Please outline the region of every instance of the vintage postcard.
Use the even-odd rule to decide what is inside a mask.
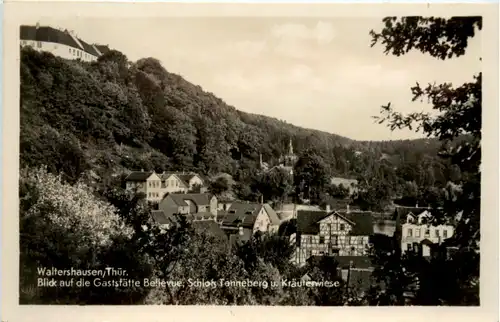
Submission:
[[[3,144],[3,321],[83,319],[105,321],[156,319],[167,314],[174,320],[266,319],[340,318],[415,320],[432,319],[496,320],[498,275],[498,16],[498,5],[432,4],[405,5],[301,4],[219,4],[11,2],[5,5]]]

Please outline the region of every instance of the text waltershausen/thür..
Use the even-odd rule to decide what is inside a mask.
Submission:
[[[40,267],[36,270],[38,271],[38,275],[51,277],[52,276],[77,276],[75,277],[84,276],[100,276],[102,277],[118,275],[124,275],[124,270],[120,270],[120,274],[114,274],[117,270],[113,268],[97,269],[77,269],[73,268],[67,269],[58,269],[54,267],[48,268],[44,267]]]

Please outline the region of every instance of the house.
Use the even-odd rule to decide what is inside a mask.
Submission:
[[[297,233],[291,235],[290,240],[297,247],[294,255],[292,261],[299,266],[304,265],[310,256],[362,256],[366,255],[370,237],[373,233],[373,224],[371,214],[367,212],[333,211],[298,211],[297,216]]]
[[[125,178],[126,186],[126,190],[134,190],[145,194],[148,201],[157,202],[161,201],[164,195],[164,191],[162,188],[162,181],[160,176],[154,172],[135,171],[131,173]]]
[[[454,227],[450,224],[441,224],[436,226],[432,225],[433,217],[429,208],[409,207],[397,207],[395,213],[401,234],[401,252],[412,251],[416,251],[420,253],[425,257],[431,256],[431,250],[433,245],[439,245],[445,240],[453,236],[454,232]]]
[[[162,210],[154,210],[151,212],[151,216],[154,222],[162,228],[167,229],[171,228],[176,222],[175,218],[173,215],[169,215],[165,214]]]
[[[20,26],[20,43],[22,47],[29,46],[35,50],[49,52],[57,56],[67,59],[78,59],[89,62],[98,60],[96,59],[103,54],[98,48],[98,46],[90,44],[77,37],[75,33],[71,31],[58,29],[47,26],[41,26],[38,24],[34,26],[24,25]]]
[[[203,193],[207,192],[207,182],[200,175],[195,173],[173,172],[165,172],[161,174],[162,178],[162,181],[165,192],[171,193],[174,192],[186,193],[192,191],[194,191],[198,189],[197,193]]]
[[[215,196],[208,194],[194,194],[188,193],[184,194],[168,193],[160,202],[158,206],[159,210],[163,211],[167,217],[176,214],[181,214],[186,215],[187,219],[191,221],[200,221],[209,220],[216,221],[217,217],[217,199]]]
[[[265,232],[269,232],[273,233],[278,231],[280,223],[278,216],[270,205],[262,203],[250,203],[238,201],[232,203],[228,210],[220,212],[219,221],[222,229],[226,230],[229,234],[252,235],[258,231]]]
[[[161,174],[162,188],[165,193],[187,193],[189,189],[189,184],[185,182],[175,173],[174,173],[165,172]]]

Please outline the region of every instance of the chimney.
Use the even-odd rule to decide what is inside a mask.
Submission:
[[[36,29],[39,29],[40,28],[40,24],[38,21],[36,24]]]
[[[417,200],[416,205],[415,207],[418,208],[418,202]]]
[[[348,203],[346,206],[346,213],[350,213],[350,207]]]
[[[331,211],[331,206],[328,204],[326,204],[326,213],[330,213]]]
[[[261,200],[261,205],[265,204],[264,203],[263,196],[262,194],[260,200],[261,198],[260,202]]]
[[[141,172],[144,172],[144,169],[142,167]]]
[[[241,236],[243,236],[244,232],[243,231],[243,227],[240,226],[238,229],[240,237]]]

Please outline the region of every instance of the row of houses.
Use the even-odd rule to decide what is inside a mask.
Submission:
[[[168,172],[156,173],[153,171],[145,171],[144,170],[131,172],[126,178],[126,190],[133,190],[145,194],[147,200],[153,202],[157,203],[163,200],[164,196],[170,193],[187,193],[192,191],[200,193],[204,193],[207,191],[208,181],[202,176],[193,172]]]
[[[58,29],[48,26],[41,26],[38,24],[34,25],[24,25],[20,26],[20,43],[21,47],[29,46],[35,50],[40,51],[49,52],[57,56],[67,59],[78,59],[89,62],[93,61],[111,49],[107,45],[91,44],[81,39],[72,31],[65,29],[64,30]]]
[[[183,215],[195,224],[202,226],[221,236],[231,244],[248,241],[257,232],[279,233],[288,238],[295,250],[291,260],[299,267],[316,262],[322,258],[335,258],[339,265],[339,273],[344,278],[358,276],[361,282],[366,284],[374,268],[368,256],[369,248],[376,234],[396,238],[403,252],[416,251],[425,257],[431,256],[433,245],[438,245],[454,235],[453,224],[444,224],[436,226],[431,224],[432,216],[430,209],[421,207],[396,207],[393,213],[376,213],[357,209],[341,202],[327,204],[322,210],[319,206],[290,204],[278,205],[275,210],[270,204],[241,201],[221,201],[205,191],[201,193],[188,193],[195,187],[207,189],[207,180],[197,173],[158,173],[141,171],[132,173],[127,177],[127,188],[141,191],[147,195],[149,201],[156,201],[158,208],[152,214],[154,221],[167,228],[176,223],[175,214]],[[290,229],[282,229],[287,222]],[[159,195],[150,195],[157,190]]]

